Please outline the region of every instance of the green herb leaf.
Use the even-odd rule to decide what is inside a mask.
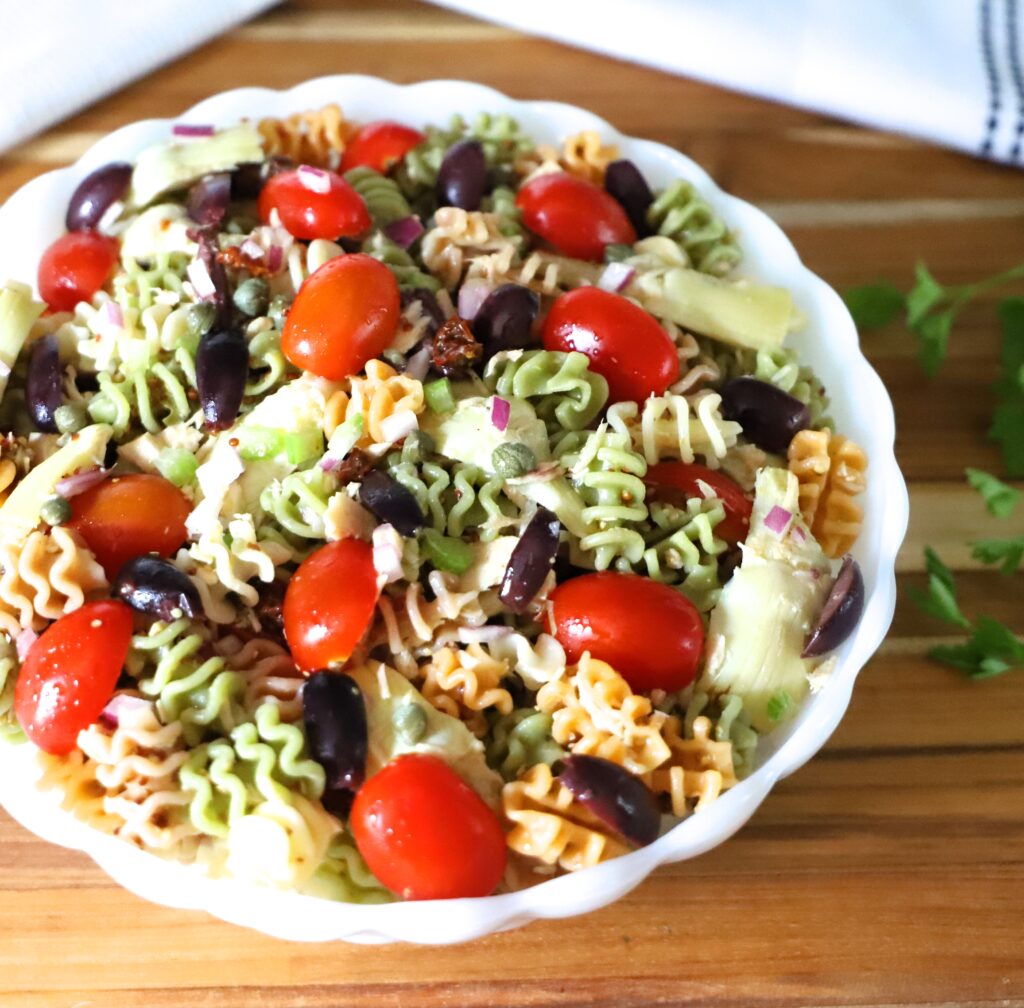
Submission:
[[[980,493],[990,514],[996,517],[1003,518],[1008,517],[1014,509],[1020,497],[1020,491],[1006,484],[993,475],[979,469],[968,467],[965,471],[967,480],[971,487]]]
[[[928,615],[947,623],[966,629],[970,629],[970,623],[960,610],[956,596],[954,579],[952,573],[931,548],[925,548],[926,569],[929,576],[927,592],[911,587],[908,593],[915,605]]]
[[[930,377],[934,377],[947,356],[948,340],[954,317],[951,309],[927,317],[910,324],[919,341],[918,357],[924,371]]]
[[[892,284],[885,280],[872,284],[853,288],[845,292],[844,299],[858,328],[865,329],[882,327],[893,320],[905,303],[904,295]]]
[[[780,689],[769,698],[766,707],[766,712],[769,718],[773,721],[778,721],[782,719],[792,707],[793,703],[793,699],[790,693],[784,689]]]
[[[980,540],[972,542],[972,557],[986,564],[999,564],[1001,573],[1006,575],[1013,574],[1019,567],[1024,557],[1024,535],[1016,538]]]
[[[1024,665],[1024,643],[1005,625],[991,617],[983,616],[977,620],[969,640],[965,644],[937,646],[928,651],[930,657],[964,671],[972,678],[987,678]]]
[[[906,296],[907,318],[907,325],[913,328],[925,317],[932,308],[940,302],[946,293],[945,289],[938,283],[923,262],[919,262],[916,267],[915,274],[915,285]]]

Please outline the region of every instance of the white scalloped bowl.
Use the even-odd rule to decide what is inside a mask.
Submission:
[[[317,941],[455,943],[544,918],[569,917],[599,908],[627,893],[659,865],[694,857],[723,842],[747,821],[777,781],[798,769],[824,745],[847,709],[855,678],[887,633],[895,606],[894,562],[909,520],[906,487],[894,457],[893,409],[882,382],[861,353],[854,324],[840,297],[802,264],[789,240],[772,220],[750,204],[722,192],[697,164],[666,146],[625,136],[593,114],[559,102],[519,102],[482,85],[457,81],[431,81],[402,87],[376,78],[349,75],[318,78],[284,92],[252,88],[229,91],[202,101],[175,121],[227,124],[244,117],[279,116],[337,101],[356,122],[388,117],[412,124],[446,121],[453,113],[499,112],[514,115],[529,134],[546,143],[591,128],[635,161],[655,188],[681,177],[691,180],[739,234],[745,256],[740,270],[758,280],[788,288],[807,321],[793,343],[831,391],[837,428],[862,443],[871,463],[865,501],[865,530],[854,552],[862,567],[867,593],[862,623],[838,652],[838,667],[824,688],[806,703],[795,720],[762,742],[760,768],[704,811],[682,822],[650,846],[580,872],[553,879],[521,892],[484,898],[368,906],[342,904],[225,881],[213,881],[184,866],[170,863],[84,826],[34,787],[38,772],[30,746],[0,747],[0,801],[21,824],[48,841],[86,852],[118,883],[150,901],[172,907],[201,909],[224,920],[290,940]],[[125,126],[96,143],[75,165],[46,174],[25,185],[0,210],[0,277],[32,281],[41,252],[63,231],[64,208],[77,182],[93,168],[113,160],[132,160],[143,147],[167,139],[171,120],[149,120]]]

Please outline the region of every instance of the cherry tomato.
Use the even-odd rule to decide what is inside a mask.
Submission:
[[[399,756],[367,781],[356,796],[349,821],[358,848],[373,874],[388,888],[409,900],[458,898],[490,895],[501,879],[507,858],[504,831],[494,811],[444,762],[436,756],[416,753]]]
[[[42,297],[52,311],[72,311],[79,302],[88,301],[100,290],[111,276],[117,263],[119,247],[115,240],[92,230],[66,233],[47,248],[41,258],[38,271],[38,285]]]
[[[261,218],[268,222],[272,210],[276,209],[283,225],[294,237],[304,240],[322,239],[335,240],[341,237],[355,237],[361,235],[371,227],[372,221],[364,201],[350,184],[333,172],[324,172],[328,191],[310,188],[299,169],[277,173],[266,182],[259,196],[258,207]]]
[[[285,635],[294,660],[303,671],[308,672],[340,665],[349,657],[366,630],[376,606],[379,593],[371,546],[359,540],[343,539],[323,545],[301,564],[289,582],[284,599],[283,612]]]
[[[78,733],[97,719],[113,693],[129,647],[133,626],[132,610],[117,599],[87,603],[53,623],[31,646],[18,676],[15,691],[15,714],[29,739],[46,752],[64,755],[75,748]]]
[[[185,521],[192,508],[188,498],[168,480],[152,474],[133,474],[108,479],[71,499],[72,517],[66,524],[80,534],[111,580],[127,561],[148,553],[156,553],[169,558],[187,538]]]
[[[706,496],[698,483],[705,483],[721,501],[726,515],[714,530],[715,535],[731,545],[744,541],[747,535],[752,508],[752,502],[735,482],[724,474],[695,463],[690,464],[679,461],[667,461],[655,465],[649,469],[644,479],[653,498],[682,506],[690,498]]]
[[[424,141],[426,135],[417,130],[392,121],[377,121],[366,124],[353,136],[346,146],[340,165],[340,171],[345,172],[357,166],[365,166],[385,174],[394,163],[400,160],[412,149]]]
[[[359,372],[370,359],[380,356],[393,340],[399,324],[401,309],[397,280],[388,268],[368,255],[358,253],[331,259],[308,277],[301,287],[287,315],[281,342],[283,353],[292,363],[321,377],[337,381]]]
[[[633,244],[636,240],[636,232],[621,205],[605,191],[592,183],[567,173],[559,172],[541,175],[522,187],[516,197],[516,204],[522,211],[525,225],[565,255],[593,261],[601,261],[607,244]]]
[[[612,402],[627,400],[642,402],[651,395],[661,395],[679,376],[679,362],[674,344],[660,324],[644,310],[622,296],[594,287],[583,287],[558,296],[544,322],[543,341],[547,350],[580,351],[590,359],[590,368],[607,378]]]
[[[696,608],[685,596],[668,586],[637,575],[614,572],[598,572],[574,578],[558,586],[551,594],[556,637],[565,649],[569,662],[577,662],[584,652],[610,665],[621,674],[635,692],[656,689],[675,691],[688,685],[695,679],[704,641],[703,624]]]

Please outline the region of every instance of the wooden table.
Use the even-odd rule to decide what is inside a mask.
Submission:
[[[994,525],[961,477],[965,464],[998,471],[998,454],[984,439],[999,340],[992,302],[982,303],[964,313],[943,375],[931,384],[921,375],[910,339],[898,328],[865,336],[866,349],[896,400],[900,458],[911,485],[912,529],[899,559],[901,600],[892,634],[861,677],[851,709],[825,752],[775,791],[740,835],[701,859],[663,869],[621,902],[583,918],[541,923],[457,948],[305,946],[282,943],[194,914],[154,907],[115,887],[86,857],[45,845],[0,815],[0,1002],[5,1008],[339,1006],[649,1005],[1024,1005],[1024,674],[972,684],[923,657],[940,629],[903,601],[906,586],[920,582],[922,544],[931,542],[959,571],[971,568],[964,542]],[[763,206],[786,227],[809,266],[839,289],[883,275],[905,283],[920,256],[946,281],[972,280],[1024,259],[1024,185],[1016,171],[525,37],[406,0],[304,0],[284,6],[104,101],[0,160],[0,199],[38,173],[74,158],[100,135],[136,118],[173,115],[206,95],[244,83],[286,87],[308,77],[340,71],[366,72],[404,81],[452,75],[485,82],[518,97],[559,99],[590,107],[626,131],[668,143],[698,159],[729,191]],[[960,575],[965,610],[990,612],[1021,629],[1021,582],[977,572]]]

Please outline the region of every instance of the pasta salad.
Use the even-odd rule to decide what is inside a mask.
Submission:
[[[859,446],[833,429],[824,387],[784,341],[800,320],[788,292],[740,277],[741,244],[712,206],[684,179],[655,192],[636,166],[594,132],[539,145],[505,115],[419,128],[386,120],[357,125],[334,107],[222,128],[179,124],[164,143],[90,173],[70,197],[65,232],[41,257],[36,287],[9,281],[0,294],[0,738],[38,749],[42,786],[91,827],[206,873],[348,902],[481,896],[516,889],[629,852],[703,809],[755,768],[759,739],[786,721],[828,677],[833,651],[853,631],[863,609],[864,581],[849,552],[860,531],[866,460]]]

